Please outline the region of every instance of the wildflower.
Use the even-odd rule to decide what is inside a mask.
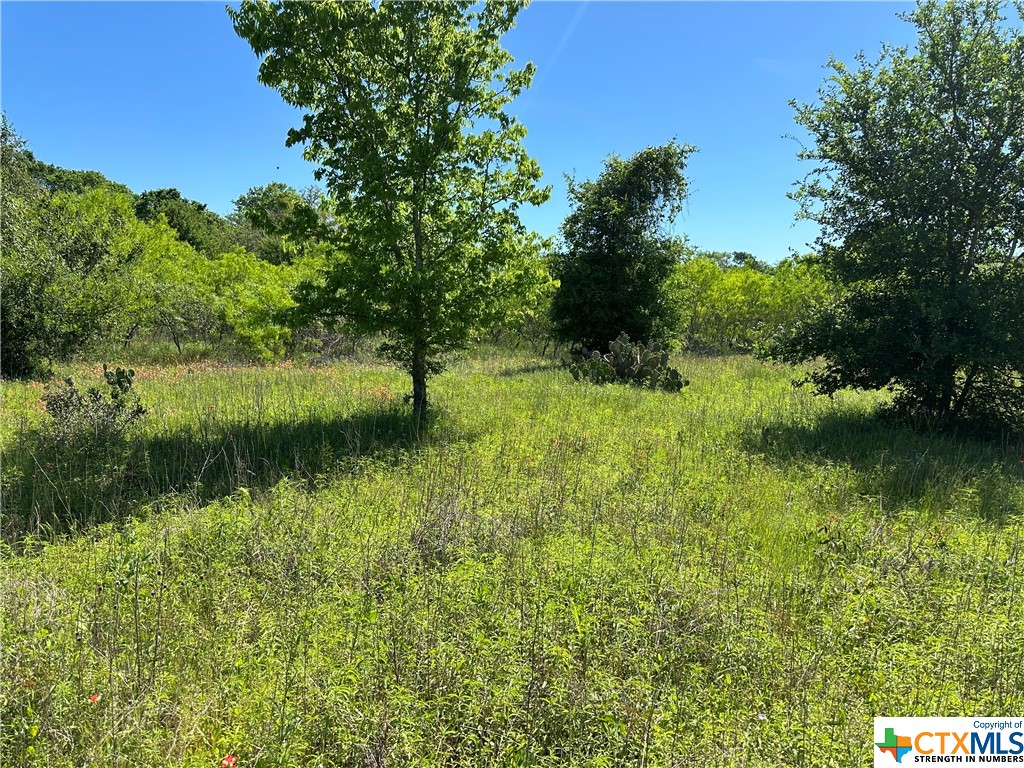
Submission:
[[[230,753],[222,759],[221,764],[221,768],[234,768],[237,764],[237,757]]]
[[[89,702],[94,704],[98,703],[101,697],[99,693],[92,693],[88,698]]]

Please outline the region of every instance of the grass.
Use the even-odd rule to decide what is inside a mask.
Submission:
[[[860,394],[820,400],[790,386],[793,372],[743,358],[683,359],[679,368],[694,383],[680,395],[574,384],[566,373],[524,356],[476,356],[431,383],[438,417],[421,431],[409,420],[401,373],[373,365],[227,367],[211,363],[142,368],[135,384],[151,411],[132,443],[92,452],[49,444],[39,433],[38,384],[4,383],[3,761],[6,765],[215,766],[229,753],[243,766],[844,766],[870,763],[873,715],[1009,715],[1024,708],[1024,616],[1020,600],[1024,454],[1019,446],[922,435],[872,418],[878,397]],[[79,367],[77,378],[98,377],[98,369]]]

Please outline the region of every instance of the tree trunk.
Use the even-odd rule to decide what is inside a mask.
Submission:
[[[951,416],[955,419],[960,417],[964,406],[967,402],[980,367],[976,363],[970,369],[966,376],[963,384],[951,410]]]
[[[952,358],[947,356],[933,366],[931,380],[926,383],[920,402],[931,417],[937,418],[941,426],[945,426],[950,417],[956,393],[956,369]]]
[[[141,324],[139,323],[135,323],[128,332],[125,337],[123,344],[123,348],[126,349],[128,348],[134,336],[138,330]]]
[[[413,403],[414,413],[417,424],[422,423],[427,413],[428,403],[427,399],[426,362],[426,349],[418,344],[414,349],[411,372],[413,384]]]
[[[413,306],[415,321],[420,324],[421,333],[425,314],[423,290],[425,266],[424,251],[424,238],[422,224],[422,208],[417,204],[413,207],[414,265],[416,280],[414,291]],[[421,336],[413,341],[412,360],[413,398],[414,414],[417,425],[421,424],[426,416],[428,407],[426,378],[427,368],[427,346]],[[414,198],[419,201],[419,185],[414,191]]]
[[[951,358],[945,358],[940,365],[941,384],[940,397],[940,412],[944,423],[950,417],[956,395],[956,366]]]

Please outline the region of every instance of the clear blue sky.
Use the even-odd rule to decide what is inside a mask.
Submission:
[[[913,27],[895,16],[912,8],[910,3],[870,2],[539,2],[524,10],[504,42],[519,62],[533,61],[538,69],[533,89],[511,107],[528,128],[527,147],[538,158],[554,194],[545,206],[524,211],[524,223],[545,235],[554,235],[568,210],[563,174],[594,178],[608,153],[628,154],[675,137],[700,149],[689,163],[690,199],[674,228],[699,248],[746,251],[773,262],[813,240],[816,229],[806,222],[793,227],[796,207],[785,195],[807,170],[794,158],[799,144],[782,136],[797,133],[789,100],[813,101],[830,53],[847,62],[861,49],[873,57],[882,41],[913,43]],[[284,149],[285,132],[300,118],[274,91],[256,83],[258,62],[246,43],[235,35],[221,2],[40,3],[7,1],[0,6],[2,49],[0,102],[10,121],[41,160],[69,168],[97,170],[137,191],[169,186],[223,214],[232,211],[232,200],[253,186],[279,180],[300,188],[313,182],[311,166],[302,159],[300,148]]]

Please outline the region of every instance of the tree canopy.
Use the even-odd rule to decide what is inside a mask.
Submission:
[[[279,314],[295,305],[289,294],[299,280],[309,277],[323,261],[323,243],[304,241],[299,249],[287,247],[287,236],[259,233],[270,252],[288,252],[288,263],[270,264],[262,253],[249,253],[230,244],[246,236],[242,226],[222,218],[170,188],[137,195],[94,171],[72,171],[38,161],[4,117],[2,128],[0,260],[0,373],[6,377],[44,374],[50,364],[68,359],[93,344],[116,341],[128,344],[139,332],[169,336],[181,355],[185,341],[217,342],[254,359],[271,360],[285,354],[292,342],[291,329],[280,323]],[[171,218],[187,234],[200,235],[206,250],[200,254],[171,223]],[[303,204],[313,206],[316,195],[308,194]]]
[[[163,215],[182,241],[187,242],[200,253],[212,257],[231,250],[237,244],[231,223],[207,208],[206,204],[184,198],[178,190],[173,188],[144,191],[136,200],[136,213],[141,220],[150,222]]]
[[[815,144],[800,155],[816,164],[795,195],[802,205],[802,215],[820,224],[816,258],[840,289],[838,297],[774,348],[775,357],[793,362],[823,357],[824,363],[810,376],[820,392],[831,393],[843,387],[895,389],[898,406],[946,424],[971,413],[1020,420],[1024,409],[1024,193],[1024,41],[1019,25],[1006,24],[997,0],[940,2],[926,0],[904,17],[918,28],[917,50],[886,47],[876,63],[858,56],[856,69],[833,59],[831,75],[816,104],[795,104],[797,121],[812,135]]]
[[[332,223],[327,214],[327,205],[322,193],[316,186],[300,192],[282,182],[273,182],[263,186],[251,188],[234,201],[235,211],[228,219],[236,226],[236,237],[246,249],[273,263],[287,263],[308,245],[318,243],[328,236]]]
[[[606,160],[604,169],[595,181],[569,182],[569,195],[573,209],[560,228],[564,246],[553,258],[552,274],[561,282],[552,300],[552,316],[555,334],[562,340],[601,350],[624,331],[633,339],[645,341],[664,341],[671,337],[677,324],[675,304],[666,296],[665,284],[683,253],[682,241],[669,235],[668,225],[681,210],[687,191],[685,164],[694,147],[673,141],[663,146],[648,148],[625,160],[613,155]]]
[[[301,308],[298,317],[343,318],[363,330],[386,334],[385,350],[411,374],[416,414],[427,412],[427,375],[440,369],[444,353],[463,347],[499,313],[504,296],[519,289],[534,269],[540,243],[520,223],[517,211],[522,203],[543,203],[549,192],[536,186],[542,171],[521,145],[526,131],[504,108],[532,82],[533,65],[512,69],[512,56],[499,44],[500,37],[513,26],[522,2],[329,2],[287,3],[250,0],[229,11],[236,30],[262,59],[258,80],[279,90],[286,102],[304,110],[302,125],[289,131],[287,145],[304,144],[306,158],[318,164],[317,177],[326,183],[340,223],[333,236],[337,255],[321,280],[307,282],[297,295]]]

